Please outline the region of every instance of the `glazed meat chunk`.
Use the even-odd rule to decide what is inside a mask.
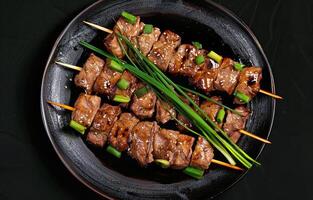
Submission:
[[[178,114],[177,117],[177,119],[181,121],[183,124],[189,128],[192,128],[192,123],[183,115],[182,114]],[[199,96],[195,95],[191,93],[187,93],[187,94],[198,106],[200,103],[200,101]],[[179,124],[178,125],[178,130],[182,132],[186,131],[185,127]],[[182,97],[182,99],[185,103],[189,104],[189,102],[186,98]]]
[[[128,149],[128,143],[130,134],[133,128],[139,121],[137,118],[130,113],[123,113],[119,116],[121,117],[115,122],[111,131],[109,135],[109,142],[113,147],[122,152]]]
[[[245,125],[249,115],[249,112],[247,108],[243,106],[240,106],[235,109],[235,110],[239,112],[242,116],[239,115],[231,112],[231,111],[228,110],[226,120],[223,126],[223,130],[227,133],[233,142],[236,143],[239,139],[241,134],[239,131],[240,129],[244,129],[245,127]]]
[[[176,149],[175,150],[174,157],[173,161],[171,165],[171,168],[178,169],[182,169],[188,166],[189,165],[192,153],[192,147],[194,142],[194,138],[190,136],[182,134],[179,134],[177,141]]]
[[[131,97],[133,93],[136,89],[137,83],[137,78],[129,72],[130,71],[125,70],[120,78],[128,81],[129,85],[127,89],[123,89],[117,88],[115,94],[116,95],[120,95],[131,98]],[[123,107],[127,107],[128,105],[128,103],[121,103],[120,105]]]
[[[129,155],[134,159],[142,166],[144,166],[152,162],[153,162],[153,154],[152,156],[153,149],[153,145],[154,135],[159,131],[159,127],[156,122],[154,122],[142,121],[137,124],[133,129],[130,136],[130,146]]]
[[[238,84],[235,90],[236,91],[240,92],[246,95],[250,98],[250,100],[257,94],[260,89],[260,82],[262,78],[262,68],[260,67],[247,67],[243,69],[240,74]],[[245,104],[240,99],[236,98],[234,99],[234,103],[239,104]]]
[[[85,89],[86,93],[91,94],[94,83],[96,79],[99,75],[102,70],[105,63],[102,59],[96,56],[92,53],[87,60],[84,65],[82,69],[75,77],[74,81],[76,86],[80,87],[84,89]]]
[[[216,122],[216,118],[217,114],[221,108],[221,106],[210,101],[204,101],[200,106],[201,110],[203,110],[212,121]],[[210,98],[218,102],[221,102],[222,98],[218,96],[214,96]]]
[[[72,120],[86,127],[89,127],[91,124],[100,106],[101,101],[100,97],[93,95],[83,94],[82,92],[78,98],[75,103],[74,106],[75,110],[72,113]]]
[[[153,154],[154,159],[161,159],[166,160],[170,162],[170,166],[173,163],[174,157],[175,152],[177,144],[177,140],[180,134],[178,131],[171,130],[167,129],[161,129],[160,131],[156,133],[154,137]]]
[[[161,33],[159,28],[154,27],[152,32],[150,33],[142,33],[141,35],[132,38],[132,42],[135,46],[137,49],[138,47],[142,54],[146,56],[150,51],[152,49],[153,45],[158,39]]]
[[[175,50],[180,44],[181,40],[180,36],[168,30],[165,30],[161,35],[158,41],[154,43],[152,49],[148,55],[148,59],[150,60],[161,69],[161,70],[166,71],[168,67],[170,61],[175,52]]]
[[[171,120],[173,118],[171,117],[176,117],[176,112],[174,107],[173,107],[167,103],[159,99],[158,99],[156,103],[156,121],[162,124],[164,124]]]
[[[190,165],[193,167],[199,168],[204,170],[208,169],[212,159],[214,158],[213,148],[205,138],[201,137],[199,137],[196,145],[194,151],[193,151],[191,160]]]
[[[87,141],[94,145],[99,147],[103,147],[104,146],[106,142],[113,125],[118,118],[121,112],[121,108],[118,106],[114,106],[104,103],[101,107],[96,114],[93,122],[89,132],[87,136]]]
[[[236,70],[233,66],[234,64],[233,60],[232,60],[228,58],[224,58],[218,70],[217,76],[214,82],[214,87],[216,90],[225,92],[229,94],[230,95],[233,93],[238,81],[239,75],[240,72]]]

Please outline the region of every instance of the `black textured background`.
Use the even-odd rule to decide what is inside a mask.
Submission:
[[[67,23],[84,8],[93,2],[92,0],[35,0],[31,1],[13,0],[0,0],[0,72],[1,76],[0,81],[0,160],[0,199],[74,199],[95,199],[100,198],[81,184],[70,174],[57,157],[47,137],[42,124],[39,106],[40,83],[46,60],[54,42]],[[234,187],[216,199],[236,199],[246,200],[271,199],[313,199],[312,191],[313,187],[313,129],[311,125],[313,119],[310,114],[313,110],[313,91],[312,87],[313,59],[313,0],[216,0],[221,4],[231,10],[247,23],[259,40],[264,49],[272,67],[278,93],[286,98],[282,101],[277,103],[276,117],[271,137],[272,145],[266,147],[261,157],[262,166],[254,169]]]

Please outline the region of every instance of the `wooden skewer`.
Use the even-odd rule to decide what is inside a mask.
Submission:
[[[75,109],[76,108],[67,105],[55,102],[49,101],[47,101],[49,104],[60,107],[67,110],[74,111]]]
[[[215,164],[219,165],[233,169],[241,171],[243,171],[243,169],[237,166],[233,165],[230,164],[225,162],[213,159],[210,161]]]
[[[259,92],[272,97],[278,99],[282,99],[284,98],[280,96],[269,92],[265,91],[261,89],[260,88]]]
[[[56,61],[55,63],[62,66],[72,69],[79,71],[83,70],[81,69],[83,68],[69,64],[64,63]]]
[[[257,140],[261,141],[268,144],[271,144],[271,142],[258,136],[256,136],[256,135],[249,132],[241,129],[241,130],[238,131],[243,134],[253,138]]]

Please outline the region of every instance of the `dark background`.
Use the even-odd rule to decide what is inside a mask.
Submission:
[[[54,42],[67,23],[84,8],[93,2],[93,0],[35,0],[31,1],[7,0],[0,0],[0,72],[1,76],[0,81],[0,104],[1,108],[0,115],[0,199],[76,199],[95,199],[100,198],[84,186],[73,177],[63,165],[52,148],[42,124],[39,106],[39,101],[41,78],[47,58]],[[313,60],[313,1],[307,0],[219,0],[218,2],[234,12],[252,29],[262,45],[271,64],[275,79],[277,92],[286,98],[282,101],[277,102],[276,118],[270,139],[274,144],[266,147],[260,158],[263,165],[250,171],[237,185],[221,195],[216,199],[239,199],[243,200],[256,199],[313,199],[312,191],[313,187],[313,129],[311,125],[313,118],[311,117],[313,92],[312,86]]]

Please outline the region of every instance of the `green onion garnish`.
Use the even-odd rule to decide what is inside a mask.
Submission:
[[[121,14],[121,16],[123,16],[126,21],[131,24],[135,24],[137,20],[136,16],[133,15],[125,11],[124,10]]]
[[[155,161],[154,162],[163,168],[168,168],[170,165],[169,161],[162,159],[155,159]]]
[[[71,120],[69,126],[76,130],[78,132],[82,134],[84,134],[86,129],[88,129],[86,127],[73,120]]]
[[[222,123],[224,119],[225,115],[225,109],[223,108],[218,111],[216,119],[218,123]]]
[[[106,150],[107,152],[118,158],[120,158],[122,153],[110,145],[106,148]]]
[[[210,51],[207,56],[214,60],[215,61],[220,64],[223,58],[223,57],[219,55],[213,51]]]
[[[238,62],[234,62],[234,67],[236,70],[240,71],[246,66],[243,64]]]
[[[122,73],[125,69],[124,67],[115,61],[113,60],[111,60],[110,63],[110,65],[109,65],[112,70]]]
[[[152,33],[153,29],[153,25],[151,24],[145,24],[144,27],[143,31],[145,34],[149,34]]]
[[[113,101],[121,103],[126,103],[130,102],[130,97],[128,96],[119,95],[115,95],[113,99]]]
[[[196,49],[200,50],[198,49],[202,49],[202,44],[196,41],[192,42],[192,43],[196,48]]]
[[[129,81],[128,81],[125,79],[121,78],[117,83],[118,88],[122,89],[123,90],[127,89],[128,88],[130,84]]]
[[[242,101],[242,102],[247,103],[250,101],[250,97],[238,91],[235,91],[234,94],[234,96]]]
[[[197,65],[203,64],[202,63],[206,60],[205,59],[203,55],[198,55],[197,57],[196,55],[195,61]]]
[[[149,92],[148,88],[144,86],[145,87],[142,87],[136,90],[135,93],[136,97],[139,98],[143,96],[147,93]]]
[[[197,179],[201,179],[203,176],[204,172],[205,171],[197,168],[191,167],[190,166],[186,168],[183,170],[184,173],[192,177]]]

